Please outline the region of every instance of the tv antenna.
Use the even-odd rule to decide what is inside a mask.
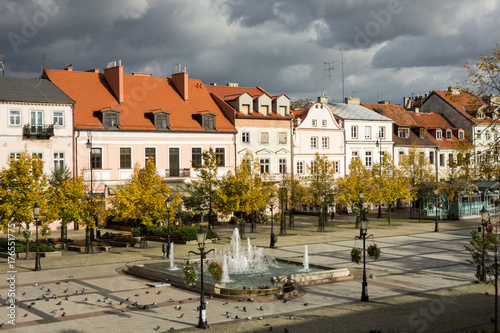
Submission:
[[[334,69],[333,63],[336,63],[334,62],[324,62],[324,65],[327,65],[327,68],[323,70],[327,70],[328,71],[329,85],[331,88],[332,89],[331,94],[330,96],[333,97],[333,87],[331,87],[332,70]]]

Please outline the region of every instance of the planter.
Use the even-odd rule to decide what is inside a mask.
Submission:
[[[67,250],[71,251],[80,252],[85,252],[85,247],[75,246],[73,246],[69,245],[68,247],[67,245]]]

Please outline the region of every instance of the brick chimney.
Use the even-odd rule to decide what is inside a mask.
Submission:
[[[328,102],[328,97],[326,96],[321,96],[317,97],[317,102],[320,103],[327,104]]]
[[[360,98],[350,97],[346,97],[345,100],[345,104],[361,105],[360,104]]]
[[[104,76],[107,82],[111,88],[117,100],[120,104],[124,102],[123,66],[121,64],[121,60],[119,60],[117,66],[115,62],[108,63],[108,67],[104,71]]]
[[[189,100],[188,91],[188,72],[186,72],[186,67],[182,72],[180,64],[176,64],[174,67],[174,74],[172,74],[172,81],[176,89],[177,89],[184,101],[188,101]]]

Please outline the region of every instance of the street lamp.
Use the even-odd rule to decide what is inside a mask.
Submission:
[[[35,222],[36,230],[36,248],[35,267],[35,271],[40,271],[41,269],[40,259],[39,246],[38,231],[38,227],[40,223],[39,219],[40,207],[36,202],[33,207],[33,213]]]
[[[92,134],[89,130],[88,133],[88,139],[86,143],[86,147],[89,149],[90,157],[90,197],[92,209],[93,209],[93,171],[92,150],[93,147],[92,142]],[[87,236],[91,232],[90,237],[86,237],[86,249],[86,253],[89,253],[92,248],[93,234],[93,228],[91,231],[87,225],[86,228],[86,234]],[[95,218],[93,217],[93,218],[95,222]]]
[[[380,149],[379,156],[380,154],[380,161],[379,174],[380,180],[378,181],[382,181],[381,178],[383,158],[382,153],[382,137],[381,133],[377,133],[376,136],[377,141],[376,142],[376,147],[379,147]],[[382,215],[381,204],[379,200],[378,207],[378,213],[377,218],[382,218]]]
[[[166,255],[167,258],[170,258],[170,242],[171,244],[170,235],[170,216],[171,200],[171,196],[169,195],[166,200],[165,203],[167,210],[167,238],[166,251],[162,251],[167,254]]]
[[[199,316],[199,322],[197,327],[203,329],[207,329],[210,327],[207,322],[206,313],[206,305],[204,297],[203,261],[206,255],[215,250],[213,249],[206,252],[204,251],[205,247],[206,235],[207,234],[206,230],[202,229],[201,224],[198,231],[196,232],[198,245],[199,253],[192,251],[188,252],[196,255],[200,255],[200,265],[201,287],[200,297]]]
[[[435,200],[436,208],[435,206],[436,211],[435,226],[435,232],[439,232],[438,215],[438,198],[439,190],[436,188],[434,191],[435,196]]]
[[[485,247],[485,230],[487,226],[488,210],[483,206],[481,210],[480,211],[482,230],[482,238],[483,242],[482,245],[481,266],[481,271],[479,275],[480,282],[481,281],[485,281],[485,269],[484,265]]]
[[[269,195],[269,199],[271,214],[271,225],[270,244],[270,248],[275,248],[276,239],[276,235],[274,234],[273,223],[274,219],[273,214],[273,210],[275,199],[275,198],[274,194],[271,193],[270,197]]]
[[[360,221],[360,236],[356,236],[356,239],[362,239],[363,241],[363,273],[362,290],[361,301],[365,302],[369,301],[368,290],[368,286],[366,274],[366,238],[372,237],[372,235],[368,236],[367,235],[368,221],[369,221],[364,214]]]
[[[361,221],[361,218],[365,216],[364,213],[363,208],[363,204],[364,192],[362,189],[359,193],[359,197],[360,201],[359,206],[360,204],[360,213],[359,218]]]

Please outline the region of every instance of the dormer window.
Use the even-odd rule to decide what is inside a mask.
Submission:
[[[424,138],[425,134],[425,129],[424,128],[420,128],[420,138]]]
[[[119,115],[120,111],[112,109],[110,109],[100,110],[101,114],[101,119],[104,126],[104,127],[108,129],[119,128],[120,124],[119,123]]]
[[[447,130],[446,133],[446,138],[447,140],[451,140],[452,138],[452,134],[451,130]]]
[[[156,128],[160,130],[165,130],[170,129],[169,118],[169,113],[162,113],[164,112],[155,114],[154,121]]]
[[[442,139],[442,132],[441,130],[437,130],[436,133],[436,139]]]
[[[464,132],[465,131],[461,130],[458,132],[458,136],[459,140],[463,140],[464,138]]]
[[[401,138],[409,138],[409,128],[399,128],[398,131],[398,137]]]
[[[208,131],[215,130],[215,116],[211,115],[204,115],[203,118],[203,125],[205,129],[206,130]]]

